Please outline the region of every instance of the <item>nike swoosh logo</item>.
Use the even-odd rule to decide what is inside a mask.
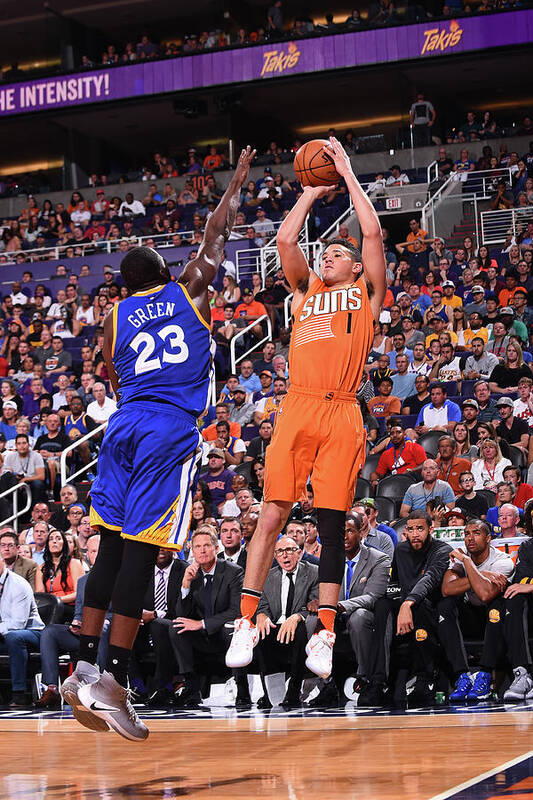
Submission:
[[[116,712],[120,710],[120,709],[113,707],[105,705],[99,706],[94,702],[92,702],[89,708],[93,711],[112,711]]]

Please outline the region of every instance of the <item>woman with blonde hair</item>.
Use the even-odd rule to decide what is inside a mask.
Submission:
[[[223,284],[223,296],[226,303],[237,304],[241,298],[241,291],[232,276],[226,274],[223,278],[222,282]]]
[[[497,440],[493,439],[486,439],[481,442],[479,449],[479,458],[473,461],[471,470],[475,480],[474,489],[489,489],[494,491],[497,484],[503,480],[503,472],[505,468],[512,465],[511,461],[503,457]]]
[[[491,393],[507,394],[511,393],[518,392],[518,383],[521,378],[526,377],[532,378],[531,369],[524,363],[522,348],[516,341],[512,341],[507,344],[504,363],[495,366],[490,376],[489,387]]]

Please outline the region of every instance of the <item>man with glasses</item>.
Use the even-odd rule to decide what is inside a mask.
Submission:
[[[462,494],[455,500],[455,505],[465,512],[468,517],[484,520],[489,508],[489,504],[486,498],[474,489],[475,481],[474,475],[470,471],[466,470],[459,475],[459,484]]]
[[[265,582],[257,612],[257,627],[260,639],[257,650],[257,654],[263,682],[265,675],[283,670],[288,672],[290,676],[286,695],[282,703],[283,708],[291,708],[300,705],[300,694],[305,662],[305,650],[308,638],[305,622],[309,614],[307,607],[311,601],[318,601],[318,566],[300,560],[301,551],[297,542],[288,535],[280,538],[275,544],[274,554],[277,564],[270,571]],[[271,704],[265,689],[265,694],[258,702],[258,708],[270,708]]]
[[[18,538],[12,527],[5,527],[0,530],[0,553],[3,558],[7,568],[27,580],[34,592],[35,590],[35,580],[37,569],[37,563],[31,559],[21,556],[18,550]]]

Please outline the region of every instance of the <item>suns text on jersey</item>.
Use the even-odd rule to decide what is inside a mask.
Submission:
[[[335,313],[338,311],[358,311],[361,307],[361,289],[358,287],[351,287],[318,293],[308,298],[302,308],[298,321],[302,322],[312,316],[317,316]]]
[[[163,317],[170,317],[174,315],[175,303],[166,301],[167,302],[150,302],[145,305],[144,308],[138,308],[127,317],[128,321],[136,328],[140,328],[144,322]]]

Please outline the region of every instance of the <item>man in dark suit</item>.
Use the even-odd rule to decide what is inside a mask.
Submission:
[[[230,640],[231,632],[226,623],[233,622],[240,612],[240,595],[243,577],[242,569],[230,561],[217,558],[218,538],[214,528],[208,525],[202,525],[191,536],[191,553],[194,560],[185,570],[181,586],[181,616],[174,618],[170,641],[181,672],[185,679],[185,685],[176,702],[182,707],[191,708],[197,707],[201,701],[200,686],[195,668],[195,658],[217,655],[222,663]],[[240,672],[235,675],[238,689],[236,707],[243,707],[250,704],[246,675]]]
[[[291,708],[300,704],[300,690],[305,667],[305,649],[308,638],[305,624],[308,614],[307,606],[310,601],[318,600],[318,567],[301,559],[301,551],[296,541],[288,536],[283,536],[276,542],[274,554],[278,563],[270,570],[265,583],[257,611],[257,627],[260,637],[257,649],[257,656],[263,680],[265,675],[282,669],[291,673],[286,695],[282,705],[286,708]],[[271,705],[265,689],[265,693],[258,703],[259,708],[269,708]]]
[[[225,517],[220,526],[220,541],[225,550],[218,554],[218,558],[226,561],[230,561],[245,570],[247,553],[242,541],[242,527],[240,519],[232,517]]]
[[[174,696],[169,687],[175,674],[179,672],[171,645],[169,633],[172,628],[173,620],[180,608],[179,604],[182,579],[187,566],[185,562],[175,557],[172,549],[160,548],[154,569],[154,573],[145,596],[141,622],[134,649],[136,663],[139,656],[149,651],[151,637],[156,659],[155,679],[156,690],[150,697],[148,703],[151,707],[165,707],[172,703]],[[132,668],[137,671],[136,665]]]

